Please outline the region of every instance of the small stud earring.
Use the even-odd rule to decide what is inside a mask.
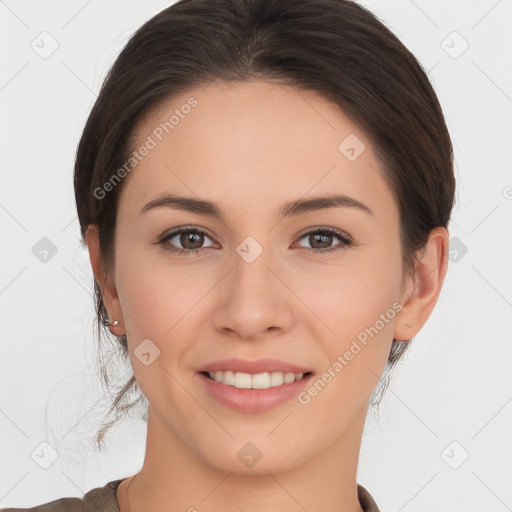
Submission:
[[[115,320],[114,321],[111,325],[113,327],[117,326],[119,323],[119,321]]]

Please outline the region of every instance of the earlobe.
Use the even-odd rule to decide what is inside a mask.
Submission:
[[[104,276],[101,267],[101,256],[98,227],[92,224],[88,226],[85,236],[91,264],[96,281],[102,292],[103,300],[109,314],[111,321],[116,320],[121,324],[124,325],[117,291],[109,276]]]
[[[449,238],[448,229],[441,227],[437,227],[431,231],[427,244],[423,251],[419,254],[414,273],[403,295],[403,308],[396,317],[394,336],[395,340],[408,340],[416,336],[428,319],[438,299],[447,270],[448,264],[448,250]]]

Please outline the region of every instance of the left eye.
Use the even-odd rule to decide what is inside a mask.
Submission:
[[[203,247],[204,239],[206,238],[211,239],[203,229],[186,227],[181,228],[161,237],[157,243],[163,246],[167,250],[174,253],[186,255],[190,255],[199,253],[214,245],[213,243],[208,246]],[[302,235],[299,240],[307,239],[314,245],[318,244],[321,246],[309,248],[299,245],[309,253],[329,253],[352,245],[353,243],[350,237],[344,233],[333,228],[326,227],[310,231]],[[335,237],[341,242],[336,245],[329,247]],[[174,246],[177,243],[181,244],[182,248]]]
[[[299,240],[307,239],[312,245],[320,244],[320,247],[306,248],[308,253],[323,253],[335,251],[352,245],[352,241],[350,237],[342,232],[335,229],[326,227],[309,232],[303,235]],[[331,244],[334,238],[340,239],[340,243],[332,247],[325,247]]]

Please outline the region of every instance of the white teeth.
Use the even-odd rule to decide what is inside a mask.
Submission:
[[[223,372],[219,372],[222,374],[221,381],[226,384],[230,385],[234,385],[235,381],[235,373],[232,371],[227,371]]]
[[[252,379],[250,374],[243,373],[239,372],[236,372],[234,378],[234,387],[241,388],[252,388],[251,383]]]
[[[250,389],[264,389],[294,382],[303,378],[303,373],[299,373],[267,372],[256,374],[250,374],[241,372],[225,371],[217,371],[215,372],[209,372],[209,376],[214,380],[221,383],[239,388]]]
[[[284,374],[281,372],[273,372],[271,375],[270,379],[270,383],[271,387],[281,385],[284,383]]]
[[[255,389],[266,389],[271,387],[271,383],[270,374],[267,372],[259,374],[256,374],[251,377],[250,378],[249,382],[251,382],[251,387]],[[244,374],[247,375],[249,374]],[[245,386],[248,387],[250,386]]]

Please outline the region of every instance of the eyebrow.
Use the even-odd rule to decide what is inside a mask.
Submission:
[[[286,217],[295,216],[319,210],[343,207],[354,208],[373,216],[374,212],[366,205],[355,199],[345,195],[326,195],[324,196],[316,196],[305,199],[300,199],[285,203],[279,213],[280,219]],[[225,220],[222,212],[216,203],[205,200],[173,194],[165,194],[157,197],[142,207],[140,211],[140,215],[154,209],[164,207],[176,209],[217,218],[221,220]]]

